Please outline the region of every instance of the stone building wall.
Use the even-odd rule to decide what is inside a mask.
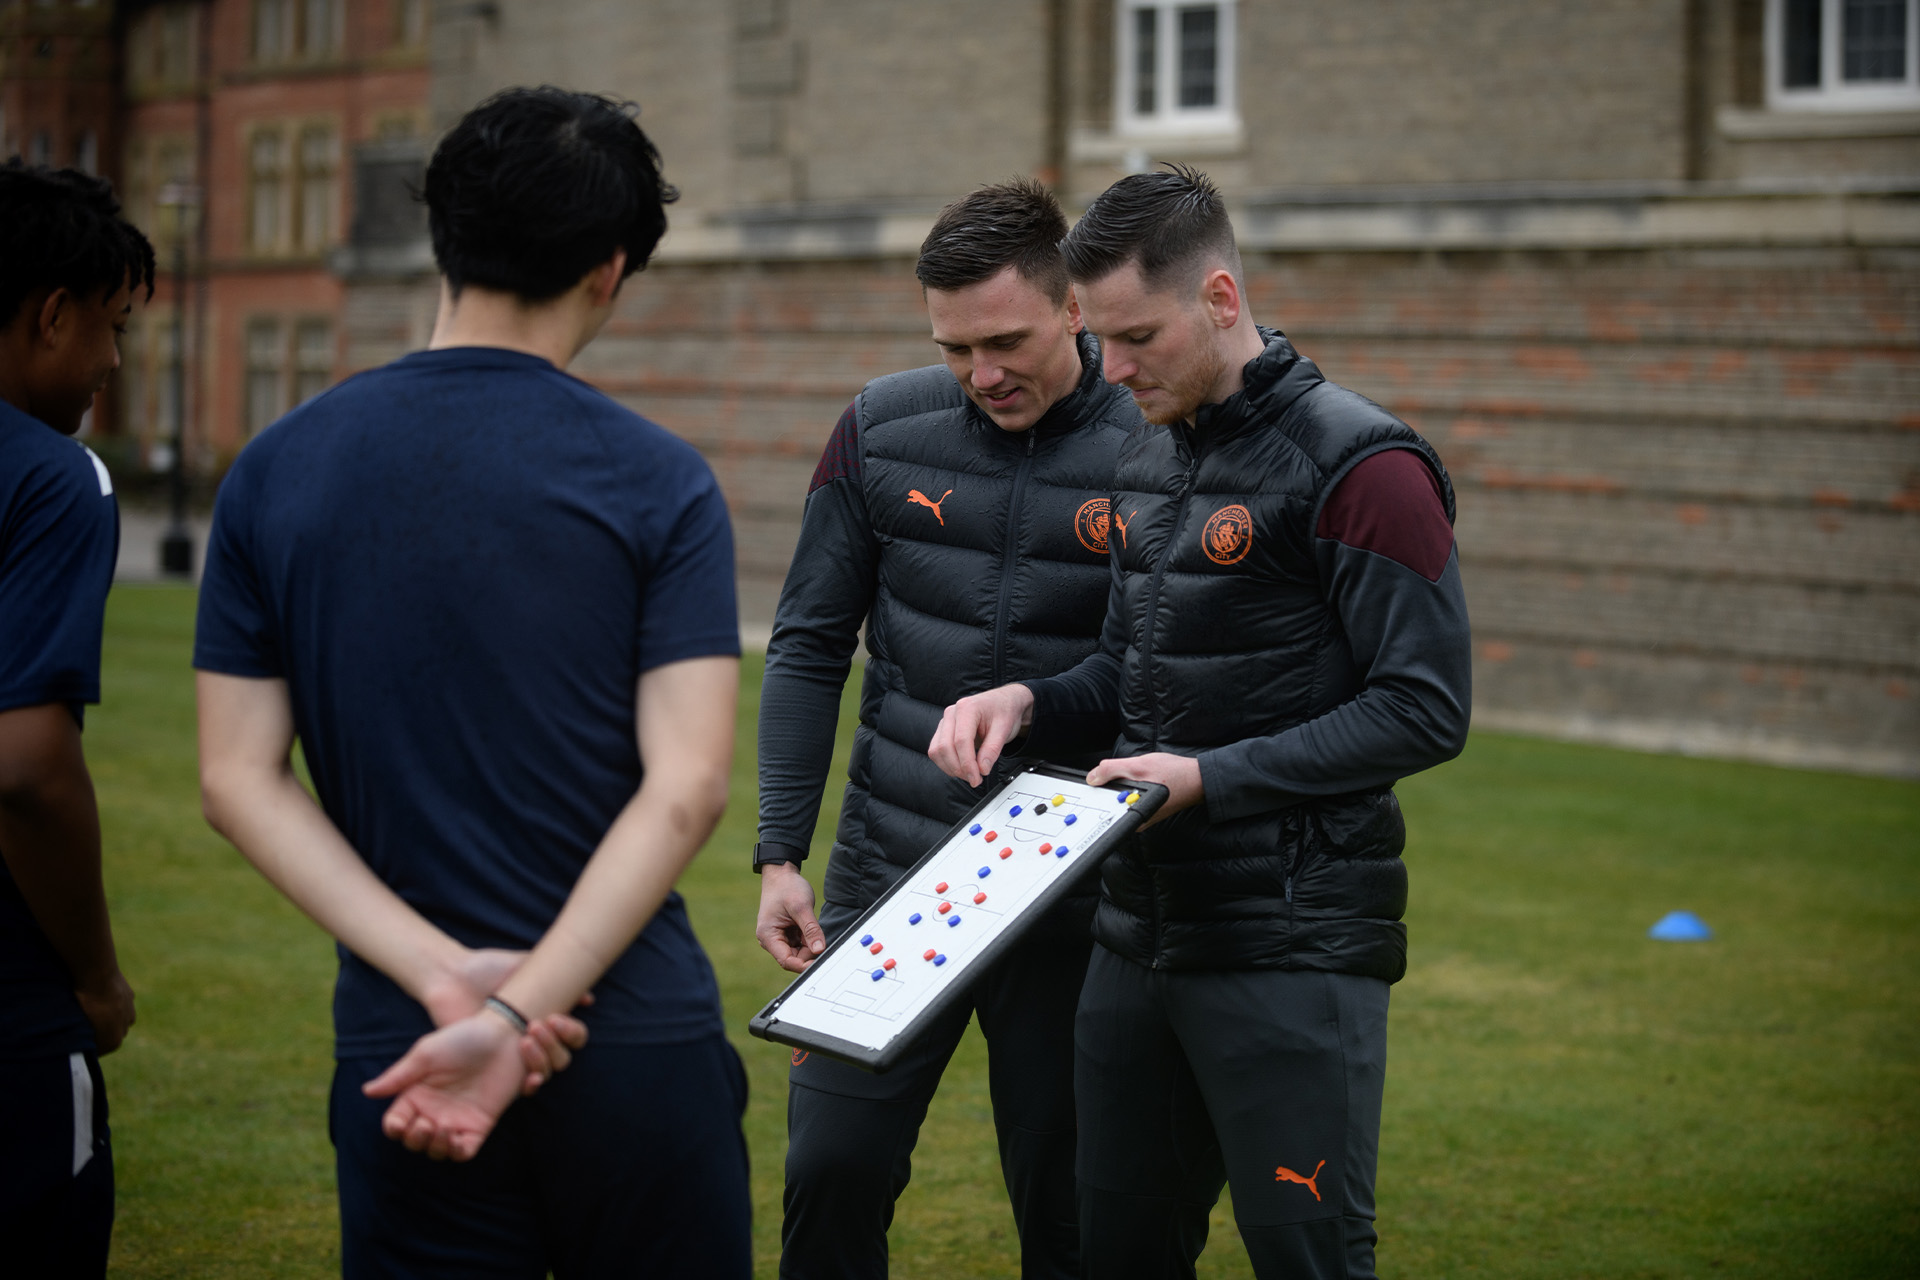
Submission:
[[[1389,406],[1434,440],[1461,491],[1458,532],[1476,637],[1477,723],[1561,736],[1920,776],[1920,121],[1908,113],[1798,117],[1768,110],[1754,66],[1762,0],[1605,0],[1585,6],[1362,0],[1317,7],[1241,0],[1241,133],[1155,148],[1147,158],[1190,158],[1218,178],[1234,208],[1256,315],[1283,328],[1335,379]],[[636,96],[685,196],[666,243],[577,371],[700,446],[722,480],[737,524],[743,618],[769,623],[811,473],[835,417],[869,377],[937,359],[910,264],[936,209],[978,182],[1025,171],[1057,181],[1072,212],[1140,158],[1111,134],[1113,0],[999,0],[973,7],[739,0],[729,8],[667,0],[645,6],[653,33],[678,32],[671,59],[604,3],[506,0],[492,26],[468,20],[435,32],[435,113],[444,124],[497,84],[557,78]],[[433,313],[430,281],[366,281],[349,291],[350,364],[376,363],[422,340]]]
[[[1795,253],[1704,247],[1567,252],[1250,252],[1247,265],[1255,314],[1279,325],[1335,379],[1383,403],[1428,435],[1447,462],[1460,492],[1459,540],[1476,637],[1476,719],[1481,724],[1654,747],[1895,772],[1920,773],[1920,263],[1901,248],[1806,248]],[[743,618],[769,623],[812,470],[834,420],[868,377],[936,360],[908,257],[856,259],[662,262],[636,281],[614,322],[580,360],[578,372],[701,447],[723,481],[736,522]],[[377,305],[395,352],[431,317],[420,296],[396,290]]]
[[[1238,6],[1240,145],[1210,139],[1194,154],[1238,190],[1403,183],[1684,177],[1686,4],[1675,0],[1599,0],[1578,4],[1488,3],[1484,0],[1345,0],[1338,4],[1280,4],[1246,0]],[[1079,0],[1081,36],[1096,56],[1084,60],[1072,87],[1078,147],[1072,189],[1096,192],[1112,180],[1113,89],[1097,54],[1110,39],[1112,0]],[[1177,142],[1150,147],[1155,158],[1180,155]]]

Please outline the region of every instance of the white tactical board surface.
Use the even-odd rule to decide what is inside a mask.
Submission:
[[[1079,772],[1043,766],[1020,773],[1007,786],[981,803],[750,1024],[751,1033],[884,1071],[926,1023],[1009,941],[1160,806],[1168,793],[1159,785],[1119,782],[1103,787],[1088,786]]]

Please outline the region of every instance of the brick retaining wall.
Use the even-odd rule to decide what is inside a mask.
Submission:
[[[1459,540],[1476,633],[1476,720],[1482,724],[1652,747],[1920,775],[1920,262],[1905,250],[1689,251],[1250,254],[1248,264],[1255,315],[1280,326],[1335,379],[1385,404],[1430,436],[1460,490]],[[810,475],[832,423],[866,378],[936,359],[907,259],[845,261],[659,263],[634,281],[621,310],[577,371],[697,444],[715,466],[734,508],[745,619],[770,620]],[[349,301],[355,365],[373,364],[419,342],[432,312],[419,285],[359,286]]]

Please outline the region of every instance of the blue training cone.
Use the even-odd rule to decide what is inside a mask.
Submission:
[[[1698,941],[1711,940],[1714,932],[1698,916],[1686,911],[1674,911],[1666,915],[1650,929],[1648,935],[1651,939],[1669,941]]]

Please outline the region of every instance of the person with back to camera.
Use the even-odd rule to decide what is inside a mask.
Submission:
[[[506,90],[472,110],[435,149],[423,185],[435,255],[445,279],[430,348],[351,379],[287,415],[246,447],[220,490],[196,635],[204,803],[210,821],[341,945],[332,1108],[346,1277],[746,1277],[750,1272],[743,1068],[724,1036],[716,982],[673,886],[725,806],[737,688],[738,642],[730,524],[715,478],[693,448],[562,371],[608,319],[625,278],[643,267],[664,231],[671,189],[631,104],[552,88]],[[288,763],[297,736],[319,801],[310,800]]]
[[[1062,245],[1088,327],[1103,343],[1106,377],[1129,388],[1149,423],[1129,439],[1115,473],[1112,589],[1100,651],[1068,674],[995,689],[948,707],[929,753],[952,776],[975,782],[1019,733],[1032,753],[1097,744],[1112,753],[1088,777],[1163,782],[1172,795],[1136,841],[1107,860],[1094,927],[1096,945],[1075,1021],[1083,1275],[1104,1280],[1192,1275],[1223,1182],[1256,1274],[1264,1278],[1374,1276],[1374,1190],[1390,987],[1406,970],[1404,831],[1393,782],[1456,756],[1465,741],[1470,697],[1469,630],[1452,530],[1453,494],[1439,457],[1418,434],[1377,405],[1330,382],[1278,332],[1254,325],[1231,227],[1217,189],[1199,172],[1178,168],[1125,178],[1096,199]]]
[[[118,511],[107,469],[73,434],[120,359],[118,347],[137,289],[151,294],[156,263],[148,240],[122,217],[108,182],[76,171],[24,166],[16,160],[0,167],[0,1225],[8,1266],[24,1276],[104,1276],[114,1216],[113,1162],[100,1057],[116,1051],[134,1021],[134,997],[117,959],[102,881],[99,818],[82,746],[83,707],[99,701],[102,624],[118,548]]]
[[[871,381],[839,419],[815,472],[770,644],[759,720],[761,943],[783,966],[798,973],[974,805],[981,793],[942,776],[924,754],[942,707],[963,693],[1065,669],[1094,651],[1106,598],[1107,495],[1120,442],[1139,419],[1125,392],[1101,381],[1098,346],[1084,335],[1057,245],[1067,226],[1053,195],[1035,182],[1017,181],[983,188],[945,208],[925,240],[916,268],[943,363]],[[796,1280],[886,1276],[887,1231],[933,1091],[974,1014],[989,1045],[989,1079],[1002,1163],[1028,1277],[1071,1277],[1079,1266],[1073,1178],[1072,1012],[1089,952],[1086,894],[1046,918],[972,987],[969,1000],[884,1076],[799,1051],[791,1056],[781,1276]],[[801,873],[825,785],[842,687],[864,622],[868,636],[861,714],[818,920],[811,886]]]

